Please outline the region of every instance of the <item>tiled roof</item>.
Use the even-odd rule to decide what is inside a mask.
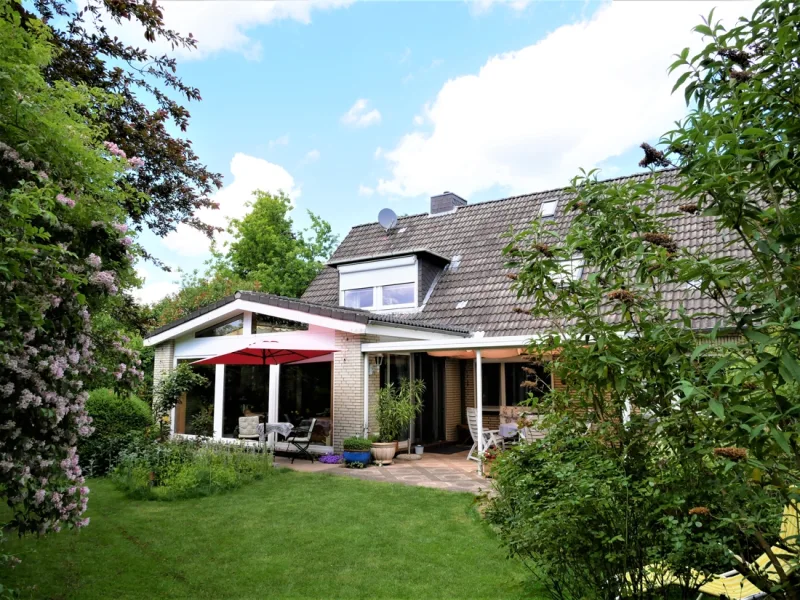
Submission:
[[[448,268],[443,272],[422,311],[402,317],[409,321],[481,331],[493,336],[530,334],[547,326],[546,321],[511,311],[515,306],[525,306],[512,289],[502,252],[508,240],[501,235],[513,227],[517,232],[539,217],[541,204],[548,201],[559,200],[551,230],[565,234],[573,216],[562,209],[570,198],[567,189],[558,189],[468,205],[449,213],[434,215],[423,214],[402,217],[388,234],[377,222],[353,227],[332,256],[331,263],[340,263],[354,257],[380,256],[424,249],[459,261],[458,269]],[[718,234],[713,218],[687,215],[670,218],[667,225],[675,231],[673,237],[680,247],[706,246],[716,253],[731,252],[728,241]],[[302,297],[305,301],[334,306],[339,301],[338,274],[335,267],[329,265],[315,279]],[[709,309],[697,291],[673,288],[666,291],[666,298],[674,310],[683,305],[691,311]],[[676,202],[666,195],[658,208],[665,212],[676,212]],[[659,180],[666,185],[676,184],[676,171],[663,171]],[[713,315],[696,321],[693,326],[710,329],[715,321]],[[644,180],[649,174],[643,173],[617,180]]]
[[[440,331],[461,335],[469,334],[469,330],[455,326],[442,325],[406,319],[401,315],[373,313],[368,311],[341,307],[309,301],[302,299],[290,298],[258,292],[241,291],[203,307],[176,320],[153,330],[146,334],[148,338],[152,337],[228,304],[238,299],[304,312],[314,315],[328,317],[333,319],[364,324],[375,323]],[[338,282],[336,295],[338,299]]]

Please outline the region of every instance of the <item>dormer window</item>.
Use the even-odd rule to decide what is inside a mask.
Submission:
[[[367,288],[362,288],[343,291],[343,303],[344,307],[365,309],[374,307],[374,296],[375,298],[374,288],[371,287]]]
[[[350,308],[366,309],[376,311],[414,308],[418,306],[418,261],[415,255],[378,260],[366,261],[339,266],[340,305]]]

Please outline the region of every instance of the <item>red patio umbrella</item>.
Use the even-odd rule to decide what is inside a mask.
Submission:
[[[259,366],[274,365],[297,362],[337,352],[336,348],[317,343],[313,341],[293,340],[288,338],[284,340],[259,340],[237,350],[193,362],[192,365],[254,365]],[[268,409],[268,382],[265,397],[265,422],[267,421]]]

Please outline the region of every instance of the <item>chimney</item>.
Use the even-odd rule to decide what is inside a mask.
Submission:
[[[439,195],[431,197],[431,204],[430,213],[431,215],[447,213],[455,210],[456,208],[467,205],[467,201],[456,194],[448,191],[446,191]]]

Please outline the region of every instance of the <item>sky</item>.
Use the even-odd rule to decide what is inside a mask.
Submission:
[[[472,203],[565,186],[581,169],[600,168],[602,178],[636,173],[642,141],[653,143],[687,112],[681,93],[670,94],[675,78],[666,72],[676,53],[686,46],[699,47],[703,39],[691,31],[716,4],[696,1],[661,2],[455,1],[427,2],[160,0],[167,25],[198,39],[198,50],[178,53],[179,76],[201,90],[202,102],[190,103],[191,123],[187,134],[201,160],[224,177],[224,186],[215,196],[221,210],[199,213],[207,223],[224,226],[228,218],[245,216],[252,190],[285,191],[294,201],[293,217],[299,230],[309,226],[308,210],[329,221],[341,240],[353,225],[376,221],[379,210],[388,206],[400,215],[428,212],[430,196],[449,190]],[[150,303],[178,289],[179,272],[201,269],[210,255],[207,239],[182,225],[165,239],[146,232],[137,241],[176,270],[167,274],[151,264],[138,265],[145,282],[136,298]],[[752,1],[719,1],[714,15],[730,26],[754,8]],[[144,44],[141,31],[124,24],[115,31],[125,40]]]

